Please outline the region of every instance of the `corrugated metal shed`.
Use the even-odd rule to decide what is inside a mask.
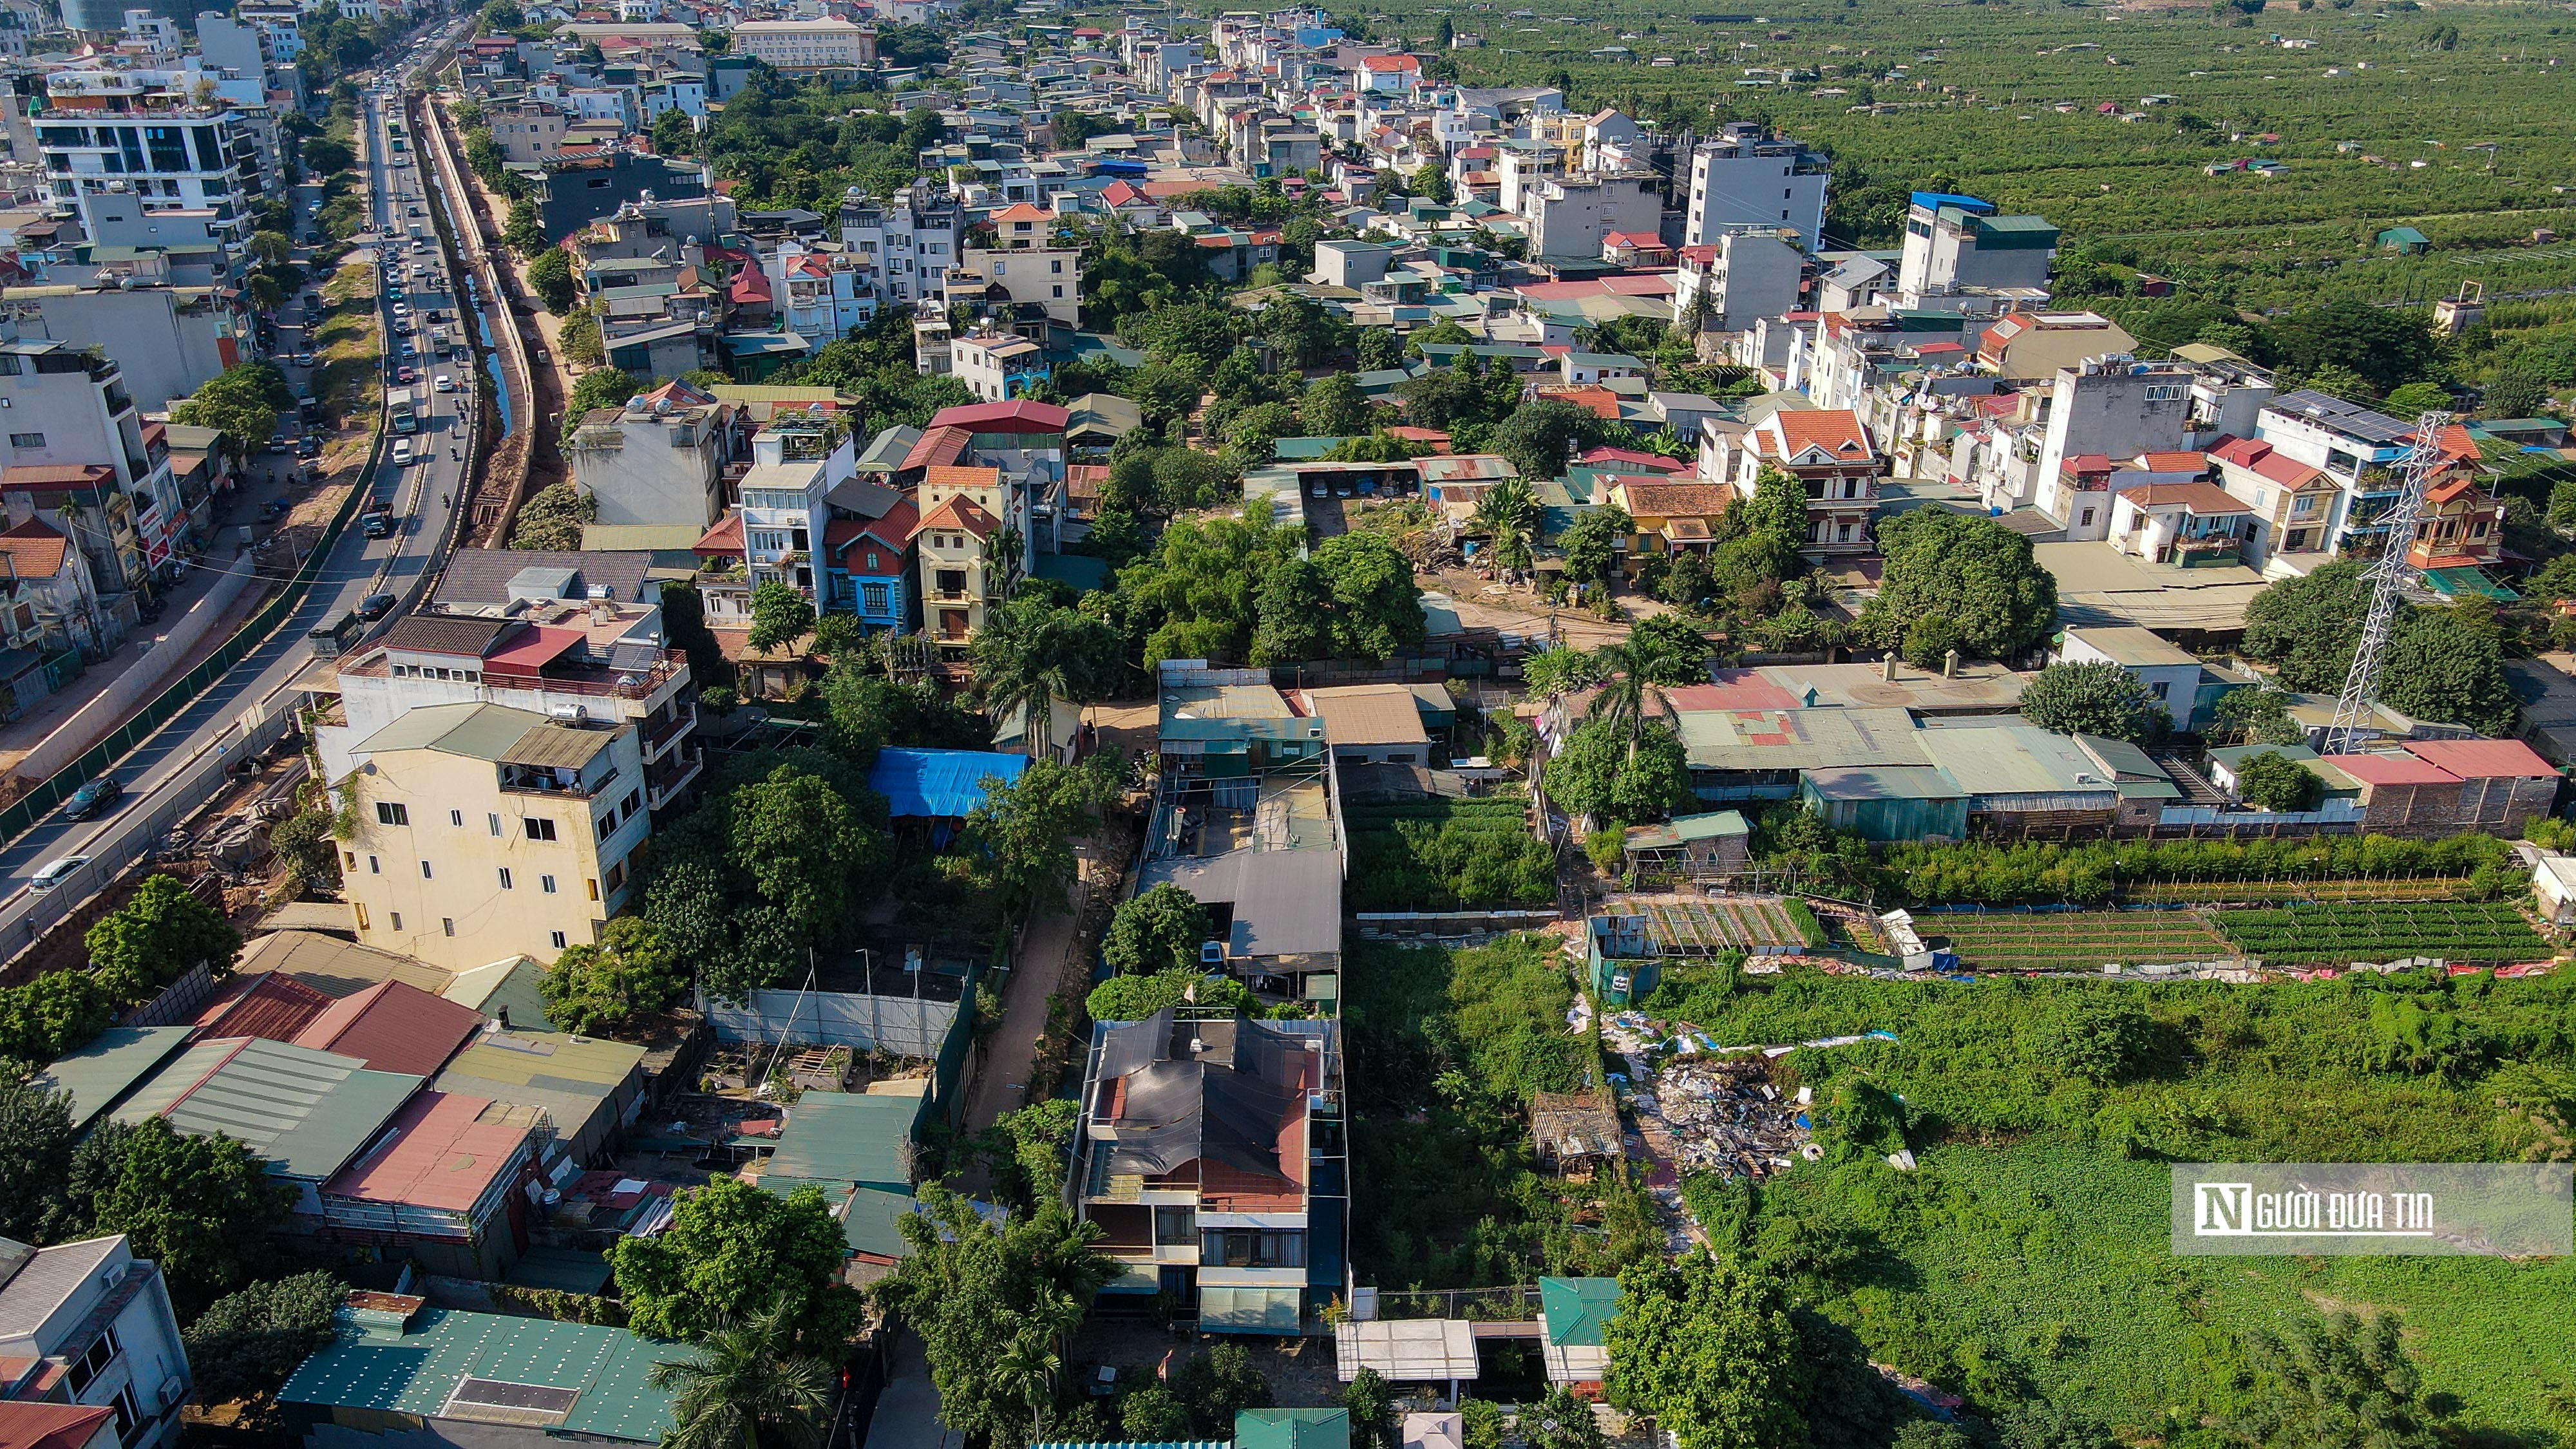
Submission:
[[[82,1129],[183,1047],[192,1029],[186,1026],[108,1028],[86,1046],[54,1062],[32,1081],[38,1088],[69,1093],[73,1128]]]
[[[786,1121],[764,1171],[764,1183],[771,1175],[829,1183],[854,1184],[909,1195],[913,1185],[907,1166],[912,1126],[920,1105],[916,1099],[807,1090],[788,1111]]]
[[[394,1119],[392,1131],[369,1153],[334,1176],[322,1189],[329,1196],[457,1211],[473,1209],[497,1175],[513,1166],[529,1134],[525,1124],[483,1120],[492,1102],[476,1097],[430,1092],[417,1095]]]
[[[1982,724],[1924,730],[1921,737],[1925,750],[1969,798],[1970,809],[2054,810],[2115,808],[2118,795],[2112,780],[2075,740],[2026,723]]]
[[[640,1096],[643,1047],[549,1032],[488,1031],[455,1056],[434,1084],[436,1090],[490,1098],[515,1105],[543,1108],[577,1157],[589,1162],[616,1128],[626,1102]]]
[[[292,1038],[294,1044],[358,1059],[372,1070],[415,1074],[425,1078],[438,1072],[458,1048],[483,1025],[482,1013],[404,983],[389,980],[332,1003]]]
[[[1604,1341],[1603,1328],[1616,1312],[1621,1293],[1616,1278],[1594,1277],[1578,1278],[1542,1277],[1539,1282],[1542,1318],[1547,1342],[1556,1345],[1601,1345]]]
[[[845,1241],[852,1254],[887,1260],[902,1260],[911,1250],[899,1227],[901,1219],[915,1211],[916,1203],[910,1193],[896,1193],[863,1188],[852,1196],[844,1216]]]
[[[424,1083],[420,1076],[369,1071],[354,1058],[252,1038],[224,1038],[193,1046],[132,1094],[115,1112],[115,1120],[133,1123],[158,1114],[182,1132],[198,1135],[224,1134],[243,1142],[284,1176],[322,1180],[336,1173]]]
[[[542,768],[579,769],[607,747],[619,731],[608,728],[584,728],[547,721],[527,730],[498,756],[499,762]]]
[[[242,977],[265,971],[281,972],[334,998],[352,995],[380,981],[399,980],[433,993],[443,992],[451,980],[449,971],[406,956],[307,931],[283,929],[249,943],[235,969]]]
[[[1800,796],[1828,825],[1857,831],[1872,841],[1913,840],[1935,835],[1959,838],[1965,834],[1968,799],[1944,770],[1929,766],[1811,768],[1805,774]]]
[[[648,1376],[655,1361],[689,1352],[680,1345],[638,1337],[623,1330],[556,1321],[425,1308],[405,1331],[350,1333],[305,1361],[280,1392],[280,1401],[322,1408],[344,1408],[508,1424],[643,1443],[654,1443],[673,1426],[670,1393],[652,1388]],[[459,1397],[472,1379],[476,1390],[515,1385],[572,1395],[568,1408],[532,1415],[528,1409],[489,1411]]]
[[[1913,717],[1903,709],[1783,709],[1682,711],[1676,721],[1690,767],[1699,770],[1780,770],[1867,766],[1920,766],[1934,763],[1923,749]]]

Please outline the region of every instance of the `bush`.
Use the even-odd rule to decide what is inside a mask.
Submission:
[[[2324,796],[2324,781],[2303,765],[2275,751],[2266,751],[2244,758],[2237,771],[2238,791],[2247,802],[2269,811],[2298,812],[2313,810]]]
[[[1232,977],[1190,969],[1175,969],[1146,975],[1129,974],[1113,977],[1094,987],[1086,1000],[1086,1012],[1093,1021],[1135,1021],[1150,1017],[1162,1009],[1188,1004],[1201,1007],[1242,1010],[1254,1005],[1250,990]]]
[[[1554,853],[1527,830],[1525,797],[1515,791],[1484,799],[1418,802],[1392,806],[1354,805],[1346,813],[1352,858],[1346,890],[1346,909],[1359,911],[1450,910],[1541,904],[1555,898]]]
[[[1207,908],[1179,886],[1163,882],[1117,906],[1103,940],[1102,956],[1118,972],[1150,974],[1196,968],[1202,944],[1212,936],[1213,924]]]

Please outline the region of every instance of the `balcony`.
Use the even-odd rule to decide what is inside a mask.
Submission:
[[[704,758],[702,750],[692,748],[677,751],[655,764],[648,766],[645,772],[648,808],[659,811],[691,785],[702,771]]]
[[[667,746],[693,729],[696,722],[695,706],[685,701],[675,701],[668,717],[647,725],[642,736],[644,754],[648,764],[655,760]]]
[[[614,771],[595,784],[585,784],[577,775],[569,777],[550,768],[504,764],[500,766],[499,789],[504,793],[548,796],[569,799],[591,799],[615,783],[618,777]]]

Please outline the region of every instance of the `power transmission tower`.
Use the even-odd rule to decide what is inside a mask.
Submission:
[[[2415,538],[2431,477],[2442,462],[2440,435],[2451,419],[2446,411],[2429,411],[2419,415],[2409,452],[2400,464],[2402,480],[2398,498],[2386,514],[2385,550],[2364,575],[2372,590],[2369,608],[2354,659],[2340,694],[2334,719],[2325,738],[2326,754],[2349,753],[2360,731],[2374,723],[2380,671],[2403,590],[2414,572],[2406,560]]]

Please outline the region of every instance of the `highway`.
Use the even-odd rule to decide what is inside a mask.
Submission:
[[[445,553],[460,498],[477,361],[429,360],[415,362],[427,411],[412,441],[422,460],[397,470],[387,454],[376,482],[391,497],[396,526],[388,539],[368,539],[353,522],[325,560],[310,592],[282,626],[201,697],[107,771],[126,792],[114,809],[100,818],[76,824],[50,818],[0,850],[0,957],[13,956],[80,901],[112,882],[165,831],[211,797],[209,769],[275,739],[274,721],[292,704],[285,687],[314,657],[309,631],[344,617],[372,595],[392,594],[407,605]],[[416,137],[399,157],[391,157],[385,122],[404,118],[394,74],[408,82],[435,68],[471,22],[460,21],[410,43],[362,93],[371,231],[355,240],[351,257],[380,256],[397,268],[424,354],[432,326],[417,319],[440,311],[452,335],[465,325],[433,226]],[[91,861],[48,893],[32,891],[29,878],[48,863],[72,855]],[[393,332],[392,302],[380,284],[378,303],[388,355],[384,382],[391,391],[402,339]],[[429,380],[441,372],[456,379],[456,392],[432,392]],[[485,325],[515,325],[484,297]],[[474,236],[470,217],[454,224],[455,236]]]

